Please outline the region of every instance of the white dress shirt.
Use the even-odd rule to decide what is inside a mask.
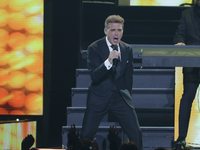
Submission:
[[[110,71],[110,67],[111,68],[113,64],[110,63],[108,59],[106,59],[104,63],[104,64],[108,71],[109,69]],[[112,46],[111,48],[112,44],[108,41],[107,35],[106,38],[106,42],[110,52],[113,51]],[[120,48],[118,43],[117,47],[118,45],[118,52],[120,52]],[[120,58],[121,60],[121,55]]]

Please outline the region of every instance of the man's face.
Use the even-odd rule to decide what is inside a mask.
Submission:
[[[123,28],[121,23],[109,23],[109,29],[104,28],[104,32],[106,35],[108,39],[111,44],[115,45],[119,44],[120,41],[122,37],[123,33]]]
[[[200,0],[196,0],[197,3],[200,7]]]

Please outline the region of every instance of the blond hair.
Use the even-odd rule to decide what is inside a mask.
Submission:
[[[105,21],[105,28],[108,29],[109,29],[109,23],[118,23],[122,24],[122,27],[124,27],[124,20],[121,16],[117,15],[111,15],[107,17]]]

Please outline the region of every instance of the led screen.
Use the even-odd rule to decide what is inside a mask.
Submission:
[[[0,66],[0,115],[43,115],[43,0],[0,0]]]
[[[29,134],[32,134],[35,140],[35,142],[33,146],[31,147],[36,147],[36,121],[30,121],[32,122],[27,122],[9,123],[0,123],[0,149],[3,150],[21,150],[21,143],[24,138]]]
[[[199,93],[199,89],[198,88],[196,96],[193,102],[191,114],[190,120],[187,137],[186,138],[187,146],[198,147],[199,147],[200,143],[200,109],[199,105],[200,95],[197,93]],[[174,140],[176,140],[178,136],[178,118],[179,112],[180,100],[182,96],[183,92],[183,80],[182,67],[176,67],[176,71],[175,80],[176,84],[175,85],[175,118],[175,133]]]
[[[179,6],[180,4],[187,3],[192,3],[192,0],[130,0],[130,6]]]

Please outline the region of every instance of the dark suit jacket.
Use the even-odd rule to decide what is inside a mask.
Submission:
[[[112,68],[109,70],[107,70],[104,64],[104,62],[108,57],[110,52],[106,42],[106,38],[105,37],[101,39],[97,41],[96,41],[89,46],[88,49],[87,63],[89,72],[90,72],[91,82],[88,93],[87,102],[87,107],[89,107],[98,111],[100,111],[104,109],[107,105],[112,95],[112,90],[118,88],[122,93],[122,95],[127,103],[133,107],[132,103],[131,90],[132,92],[133,75],[132,77],[133,71],[133,65],[132,48],[131,46],[121,41],[119,44],[121,53],[121,63],[120,61],[121,68],[120,75],[113,83],[112,72]]]
[[[197,16],[194,13],[194,6],[183,11],[182,14],[181,20],[177,30],[175,34],[174,40],[174,44],[179,43],[177,42],[182,42],[186,44],[187,45],[200,45],[200,32],[198,28]],[[193,83],[198,84],[199,72],[199,68],[184,67],[183,69],[184,79],[184,83]]]
[[[187,45],[200,45],[200,30],[199,32],[198,27],[197,20],[194,14],[194,6],[183,11],[182,14],[181,20],[177,30],[175,34],[174,40],[174,44],[179,43],[177,42],[182,42],[186,44]]]

